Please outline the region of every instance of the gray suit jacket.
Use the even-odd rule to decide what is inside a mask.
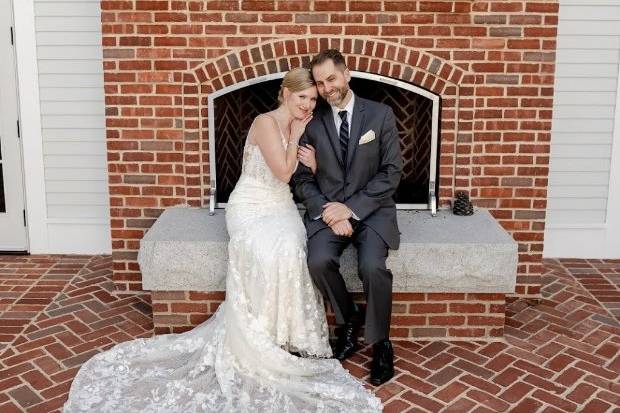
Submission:
[[[312,144],[316,150],[317,172],[314,176],[310,169],[300,164],[293,177],[294,193],[304,204],[306,209],[304,220],[307,230],[308,238],[328,226],[320,219],[312,219],[322,214],[322,205],[330,201],[337,201],[345,204],[356,214],[359,219],[379,234],[391,249],[398,249],[400,241],[400,235],[397,224],[395,203],[393,196],[399,184],[402,171],[402,159],[393,110],[386,105],[362,98],[356,95],[351,123],[347,160],[342,159],[338,134],[330,107],[326,105],[318,109],[313,119],[307,126],[300,144]],[[358,144],[361,136],[371,130],[375,132],[375,139],[362,145]]]

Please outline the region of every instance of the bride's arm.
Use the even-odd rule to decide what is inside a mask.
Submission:
[[[318,219],[321,215],[323,211],[323,206],[329,201],[322,192],[318,185],[316,178],[311,169],[303,164],[300,164],[293,177],[294,186],[293,186],[295,195],[305,206],[311,219]],[[316,139],[312,139],[308,132],[301,141],[302,145],[310,144],[308,142],[316,142]]]
[[[290,141],[285,151],[282,144],[278,127],[274,120],[266,116],[257,116],[252,132],[252,139],[257,144],[266,163],[275,177],[285,183],[288,183],[297,165],[297,153],[299,137],[292,136]]]

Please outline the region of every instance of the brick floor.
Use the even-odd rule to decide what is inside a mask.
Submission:
[[[37,315],[47,307],[91,258],[87,256],[39,255],[35,256],[0,256],[0,318],[2,322],[0,326],[0,351],[6,347],[7,343],[13,342],[22,331]]]
[[[558,261],[548,261],[548,268],[564,268],[603,306],[620,321],[620,260],[595,260],[573,259],[563,259]]]
[[[620,411],[620,383],[620,325],[618,321],[620,261],[580,260],[546,260],[545,265],[543,299],[538,303],[520,299],[508,304],[504,342],[478,342],[412,341],[396,343],[397,376],[390,382],[373,390],[384,400],[386,412],[500,412],[531,413],[578,412],[591,413]],[[64,402],[72,379],[81,364],[94,354],[130,338],[150,336],[152,331],[150,303],[147,295],[115,297],[112,292],[110,256],[38,256],[22,257],[0,256],[0,413],[58,411]],[[366,348],[344,364],[352,373],[361,378],[366,377],[371,349]]]

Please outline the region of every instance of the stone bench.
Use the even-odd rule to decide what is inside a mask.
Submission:
[[[393,337],[496,337],[502,335],[505,294],[514,293],[518,258],[517,244],[485,209],[477,209],[475,214],[467,217],[455,216],[450,211],[440,210],[434,218],[426,211],[398,211],[398,222],[402,233],[400,250],[389,252],[387,265],[393,272],[394,307],[393,312]],[[138,259],[141,268],[143,288],[152,291],[155,323],[157,332],[180,331],[189,328],[212,313],[224,297],[228,240],[223,209],[210,216],[207,209],[169,208],[162,214],[141,241]],[[341,263],[342,272],[351,291],[362,291],[361,283],[356,273],[356,250],[352,246],[344,252]],[[362,293],[357,297],[363,301]]]

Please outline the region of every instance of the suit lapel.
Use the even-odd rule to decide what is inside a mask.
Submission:
[[[341,166],[344,166],[344,161],[341,153],[339,140],[338,133],[334,122],[333,113],[330,107],[328,106],[323,109],[321,118],[328,135],[331,144],[335,154]]]
[[[349,169],[355,154],[359,141],[363,126],[365,122],[365,101],[361,98],[355,95],[355,101],[353,109],[352,120],[348,145],[347,156],[347,169]]]

